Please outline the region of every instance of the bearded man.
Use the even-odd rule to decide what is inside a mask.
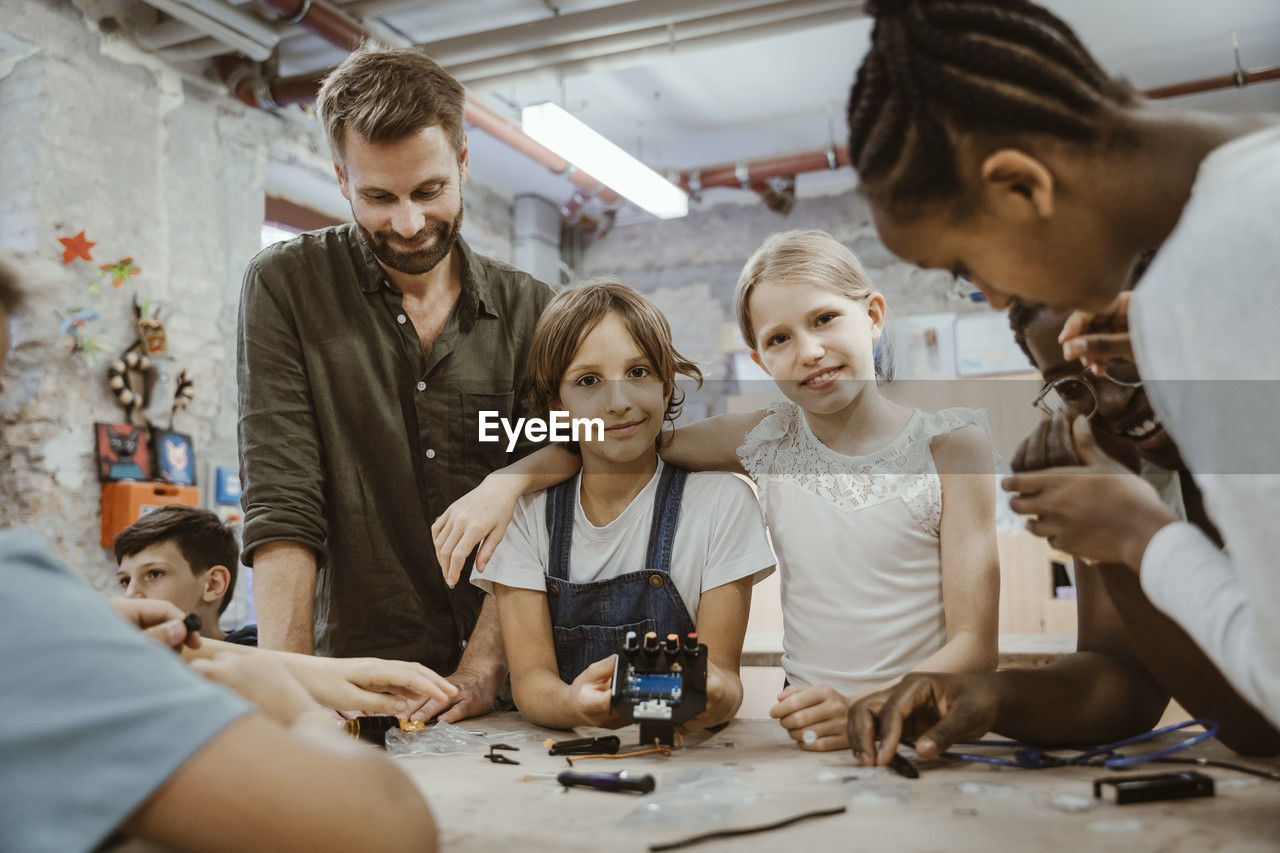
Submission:
[[[334,656],[374,656],[416,661],[448,676],[461,690],[449,705],[427,704],[422,715],[451,721],[489,711],[507,670],[493,602],[467,581],[447,587],[435,555],[429,525],[438,514],[508,460],[504,443],[479,443],[479,411],[520,418],[526,351],[534,326],[551,293],[548,287],[516,269],[472,252],[460,235],[468,160],[461,85],[418,50],[374,47],[354,52],[324,80],[317,102],[342,193],[350,203],[354,222],[310,232],[266,249],[251,262],[245,276],[238,326],[239,439],[245,518],[242,561],[252,568],[261,647]]]

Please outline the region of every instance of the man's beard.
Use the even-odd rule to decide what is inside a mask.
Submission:
[[[448,256],[458,239],[463,218],[463,207],[460,203],[458,212],[452,221],[435,223],[424,228],[410,239],[405,240],[391,231],[372,233],[356,220],[362,238],[376,258],[387,267],[401,273],[417,275],[429,272]],[[407,251],[394,248],[394,243],[415,243],[430,235],[435,238],[422,249]]]

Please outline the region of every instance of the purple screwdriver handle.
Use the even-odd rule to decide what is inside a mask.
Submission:
[[[559,773],[556,778],[559,783],[567,787],[588,787],[603,791],[635,791],[644,794],[651,792],[656,788],[653,776],[648,774],[633,777],[626,771],[615,773],[583,773],[567,770]]]

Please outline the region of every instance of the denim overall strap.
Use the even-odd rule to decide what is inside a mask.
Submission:
[[[550,534],[547,580],[547,594],[559,675],[568,684],[589,665],[614,653],[628,631],[686,634],[696,628],[669,572],[672,547],[687,472],[667,467],[660,478],[655,499],[646,566],[604,581],[577,583],[569,582],[569,561],[576,492],[572,481],[561,495],[548,492],[547,521]]]
[[[669,574],[675,532],[677,527],[687,471],[670,465],[665,465],[657,489],[645,563],[646,570]]]
[[[569,573],[572,532],[575,514],[575,500],[580,474],[549,489],[547,495],[545,519],[549,535],[549,557],[546,573],[548,577],[568,581]]]

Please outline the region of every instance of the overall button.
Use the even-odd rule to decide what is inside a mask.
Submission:
[[[549,582],[548,587],[548,593],[554,595],[558,595],[559,592],[558,585]]]
[[[402,325],[407,322],[407,316],[402,313],[398,314],[396,319],[398,323]]]
[[[425,381],[419,381],[416,385],[416,389],[420,392],[425,391],[427,387]]]
[[[435,449],[428,449],[424,452],[424,456],[428,459],[434,459],[436,455]]]
[[[663,576],[660,574],[653,574],[649,579],[649,585],[655,589],[660,589],[665,583]]]

